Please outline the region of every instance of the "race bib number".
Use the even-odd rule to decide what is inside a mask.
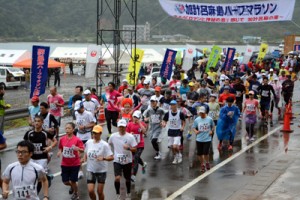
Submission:
[[[258,85],[253,85],[252,87],[252,91],[253,90],[257,92]]]
[[[27,185],[29,186],[18,186],[14,187],[15,195],[15,199],[18,200],[31,199],[32,195],[33,197],[36,192],[35,190],[35,186],[31,185]]]
[[[262,96],[265,97],[269,97],[269,91],[263,90],[262,92]]]
[[[63,154],[62,152],[63,157],[68,158],[74,158],[75,157],[73,147],[63,147]]]
[[[151,115],[150,118],[151,118],[151,122],[154,123],[160,123],[160,120],[159,115]]]
[[[203,123],[205,124],[201,124],[198,126],[198,130],[201,132],[206,132],[210,131],[210,127],[208,123]]]
[[[252,112],[256,111],[255,110],[255,105],[251,104],[247,104],[246,107],[247,111]]]
[[[179,126],[178,122],[179,124],[178,120],[174,119],[175,120],[170,120],[170,127],[175,128],[177,128]]]
[[[236,91],[236,95],[237,97],[241,97],[242,96],[242,92],[240,91]]]
[[[137,143],[138,145],[140,143],[141,139],[140,140],[141,135],[139,134],[133,134],[133,136],[134,136]]]
[[[122,117],[122,119],[126,121],[128,124],[130,120],[130,119],[131,118]]]
[[[57,108],[56,104],[54,103],[50,103],[50,110],[56,110]]]
[[[170,106],[169,104],[165,103],[163,105],[163,109],[165,110],[169,110]]]
[[[186,94],[182,94],[182,96],[181,96],[183,101],[186,101],[187,99],[187,95]]]
[[[124,154],[117,154],[117,161],[121,164],[127,164],[128,155]]]
[[[208,115],[212,118],[214,119],[216,116],[216,112],[214,111],[210,111]]]
[[[34,147],[34,154],[42,154],[43,153],[42,148],[42,143],[33,143]]]
[[[87,157],[91,160],[96,160],[97,158],[97,151],[95,150],[90,150],[89,152],[88,150]]]

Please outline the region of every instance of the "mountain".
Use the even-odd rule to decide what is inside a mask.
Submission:
[[[0,10],[0,40],[5,41],[38,41],[53,40],[65,41],[96,42],[96,21],[97,17],[96,8],[96,0],[5,0],[0,0],[1,5]],[[293,21],[281,22],[275,22],[248,24],[218,24],[194,22],[177,19],[168,16],[162,9],[158,0],[138,0],[138,24],[150,23],[152,28],[150,33],[155,35],[159,34],[168,35],[181,34],[189,36],[194,40],[203,41],[211,40],[218,41],[240,41],[244,35],[262,37],[263,40],[273,42],[280,42],[283,38],[285,34],[300,34],[300,1],[296,1]],[[206,2],[213,3],[220,2],[224,3],[243,2],[249,2],[249,0],[206,0]],[[122,12],[121,25],[130,22],[130,16],[124,12],[125,5],[122,4]],[[114,22],[110,16],[101,22],[111,28]],[[105,2],[112,2],[115,0],[108,0]],[[110,11],[106,10],[104,16]]]

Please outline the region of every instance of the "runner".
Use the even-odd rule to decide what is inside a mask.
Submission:
[[[61,167],[61,171],[62,181],[66,186],[70,186],[69,192],[70,196],[72,194],[71,200],[75,200],[79,199],[77,181],[78,183],[78,174],[80,167],[81,164],[80,159],[80,155],[79,153],[84,151],[84,145],[80,139],[74,135],[75,124],[71,122],[68,122],[65,127],[66,135],[65,135],[60,139],[59,143],[59,147],[58,151],[57,156],[58,157],[62,156]]]
[[[291,76],[290,75],[286,75],[287,78],[284,82],[283,80],[282,87],[282,93],[286,106],[289,103],[292,98],[293,94],[294,87],[294,83],[291,79]]]
[[[92,131],[93,135],[93,139],[88,140],[86,143],[84,160],[87,162],[87,176],[86,174],[87,179],[88,189],[89,195],[91,200],[96,200],[97,198],[95,192],[95,188],[96,182],[98,183],[97,192],[99,200],[104,200],[104,186],[107,174],[108,166],[107,161],[113,161],[113,154],[107,142],[101,140],[102,131],[103,131],[102,127],[98,125],[95,125]]]
[[[169,90],[166,90],[164,95],[163,97],[159,99],[155,96],[155,98],[156,98],[158,102],[158,106],[162,108],[166,114],[169,111],[170,107],[170,103],[173,99],[172,98],[172,91],[168,89]]]
[[[234,148],[232,147],[234,139],[236,132],[236,125],[238,121],[240,114],[239,108],[233,105],[234,101],[234,97],[228,97],[226,100],[227,105],[226,105],[221,108],[219,117],[218,121],[218,125],[216,131],[219,141],[218,150],[220,151],[222,148],[222,144],[223,140],[229,140],[230,145],[229,143],[228,150],[230,151]]]
[[[235,81],[235,85],[234,83],[233,87],[236,93],[236,102],[235,102],[237,106],[240,110],[241,113],[243,108],[243,103],[244,95],[246,91],[246,89],[244,85],[242,83],[241,79],[238,77],[236,77]]]
[[[50,93],[47,98],[48,103],[49,107],[49,113],[53,115],[58,123],[58,126],[60,126],[61,122],[62,113],[64,105],[64,100],[61,95],[57,93],[57,89],[55,86],[50,88]],[[58,127],[56,133],[55,131],[56,137],[57,139],[59,134],[59,129]]]
[[[219,99],[218,101],[221,107],[225,105],[228,98],[230,97],[234,99],[234,102],[236,98],[235,95],[229,92],[230,91],[230,87],[229,86],[225,86],[223,87],[224,91],[224,92],[220,94]]]
[[[258,92],[258,93],[261,97],[260,103],[260,107],[262,116],[262,118],[265,122],[265,124],[268,124],[269,110],[270,109],[271,93],[272,91],[273,99],[274,97],[276,102],[276,97],[275,92],[272,86],[268,84],[268,79],[269,78],[265,77],[263,79],[263,84],[261,85],[257,88]]]
[[[144,175],[146,169],[147,163],[142,160],[141,156],[144,149],[144,135],[146,132],[146,127],[147,127],[145,123],[141,121],[141,119],[142,115],[140,111],[136,110],[138,111],[134,111],[133,116],[133,120],[127,124],[126,131],[127,133],[131,133],[135,138],[138,145],[137,146],[137,150],[134,154],[133,152],[134,159],[133,164],[133,172],[131,177],[131,181],[135,183],[137,171],[138,173],[139,163],[142,167],[142,172]]]
[[[41,104],[40,102],[40,112],[35,116],[41,116],[43,119],[43,129],[47,132],[54,136],[55,136],[57,132],[58,134],[59,124],[54,116],[48,112],[49,106],[46,102],[42,102]]]
[[[150,101],[151,95],[152,97],[155,93],[153,88],[150,88],[150,82],[149,80],[145,80],[144,83],[144,88],[139,89],[138,92],[139,93],[141,98],[146,98],[145,102],[144,100],[142,107],[141,105],[141,112],[143,113],[148,107]]]
[[[114,150],[114,168],[115,180],[114,184],[116,189],[117,199],[120,199],[120,181],[122,174],[126,180],[126,185],[127,191],[126,198],[131,199],[131,181],[132,159],[132,152],[136,152],[137,147],[136,149],[137,144],[135,139],[133,135],[126,133],[126,129],[127,123],[126,121],[121,119],[118,123],[118,131],[117,133],[113,133],[109,139],[108,143],[113,146]]]
[[[174,157],[172,164],[178,164],[182,162],[182,155],[179,148],[181,143],[181,136],[183,132],[185,125],[185,118],[184,114],[177,109],[177,103],[175,99],[170,102],[171,108],[165,115],[163,119],[162,126],[166,127],[167,122],[169,121],[168,138],[168,145],[172,150]]]
[[[109,82],[108,85],[108,89],[106,92],[106,98],[108,102],[108,104],[105,115],[107,124],[108,134],[108,138],[109,138],[112,132],[112,128],[111,125],[116,126],[117,126],[117,118],[118,120],[120,110],[119,109],[117,106],[117,98],[121,96],[122,96],[119,92],[115,90],[116,85],[112,82]]]
[[[158,107],[158,101],[156,97],[154,96],[152,96],[150,100],[151,106],[151,108],[148,108],[143,114],[145,123],[149,123],[150,128],[149,129],[150,139],[153,147],[156,152],[154,159],[159,160],[162,158],[162,155],[159,148],[159,144],[158,140],[162,132],[162,125],[161,121],[162,121],[164,115],[164,111],[162,108]]]
[[[10,104],[6,104],[5,99],[4,101],[5,90],[3,85],[1,83],[0,88],[0,130],[4,136],[4,120],[5,110],[11,108],[11,105]]]
[[[7,147],[6,140],[6,139],[3,135],[1,131],[0,133],[0,150],[4,149]],[[0,159],[0,187],[2,190],[2,184],[1,173],[2,175],[1,170],[1,157]]]
[[[209,104],[208,102],[209,110],[208,116],[212,118],[214,122],[215,126],[217,126],[217,121],[219,117],[220,107],[219,103],[216,102],[217,96],[217,94],[211,94],[210,97]],[[213,135],[212,136],[213,138]]]
[[[28,107],[29,115],[28,120],[29,126],[32,126],[33,128],[34,124],[34,118],[40,111],[39,101],[39,97],[37,96],[33,96],[31,99],[31,101],[32,105]]]
[[[196,118],[193,124],[193,130],[196,135],[196,140],[197,152],[198,158],[200,162],[202,172],[205,172],[205,169],[210,171],[209,156],[209,152],[211,144],[213,132],[214,132],[214,124],[213,119],[206,114],[206,108],[204,107],[200,107],[198,112],[200,116]]]
[[[254,91],[249,91],[249,98],[245,100],[243,108],[243,112],[245,112],[245,116],[246,130],[247,134],[246,135],[246,139],[248,142],[249,138],[251,142],[255,140],[253,136],[254,134],[254,127],[256,123],[257,119],[257,112],[255,111],[258,111],[258,113],[261,113],[259,107],[259,103],[257,99],[254,99]]]
[[[48,172],[48,165],[49,159],[48,161],[49,152],[56,146],[57,142],[56,138],[51,134],[43,130],[43,118],[40,116],[36,116],[34,119],[34,129],[26,132],[23,138],[24,140],[29,141],[34,145],[34,151],[31,158],[34,163],[41,165],[46,173],[47,174]],[[47,175],[47,176],[49,184],[49,188],[51,185],[51,181],[54,177],[51,175]],[[39,193],[41,188],[41,184],[39,181],[37,188],[37,192]],[[51,142],[50,146],[49,143],[49,139]]]
[[[82,93],[84,94],[84,99],[82,100],[84,108],[86,109],[84,110],[91,112],[96,118],[96,115],[98,112],[100,108],[100,106],[99,102],[95,99],[91,97],[91,92],[90,90],[86,90]]]
[[[282,87],[281,82],[280,84],[279,79],[280,78],[276,77],[270,82],[270,84],[273,88],[275,92],[276,96],[276,98],[274,99],[272,99],[271,103],[271,107],[270,120],[272,121],[273,112],[274,106],[278,109],[278,116],[282,115],[281,114],[281,106],[279,104],[280,99],[281,95],[281,91]]]
[[[22,141],[17,144],[17,148],[16,152],[18,161],[8,165],[4,172],[2,176],[3,180],[3,190],[2,195],[3,199],[7,199],[9,194],[9,182],[12,181],[12,187],[14,199],[31,200],[39,200],[39,197],[37,193],[37,185],[38,181],[42,181],[43,191],[44,196],[42,200],[49,200],[48,191],[48,183],[44,169],[42,166],[31,161],[31,157],[33,154],[35,147],[31,142],[27,141]]]

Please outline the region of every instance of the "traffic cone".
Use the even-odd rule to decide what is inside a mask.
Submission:
[[[290,116],[290,112],[289,114],[287,109],[284,115],[284,120],[283,129],[279,131],[286,133],[292,133],[293,131],[292,129],[291,131],[290,124],[290,119],[291,121]]]
[[[104,107],[105,106],[101,105],[99,111],[98,122],[100,123],[104,123],[105,121],[105,114]]]
[[[290,100],[288,106],[287,104],[288,110],[288,112],[290,116],[290,119],[294,119],[296,117],[293,117],[292,107],[292,103]]]

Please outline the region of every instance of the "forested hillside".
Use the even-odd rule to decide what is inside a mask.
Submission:
[[[0,34],[1,41],[42,41],[46,39],[52,39],[76,41],[95,41],[96,35],[96,0],[0,0],[0,25],[1,29]],[[224,41],[222,40],[233,41],[231,40],[240,41],[243,35],[259,36],[268,41],[279,41],[283,38],[284,34],[291,33],[300,34],[300,26],[298,27],[292,22],[259,23],[255,24],[212,24],[186,21],[172,18],[167,16],[160,6],[158,0],[138,0],[138,23],[143,24],[147,21],[152,25],[151,34],[182,34],[187,35],[194,39],[203,41],[207,40]],[[297,0],[293,20],[296,24],[300,24],[300,1]],[[205,0],[208,2],[247,2],[247,0]],[[122,18],[123,23],[129,22],[128,15],[124,14]],[[113,23],[113,19],[109,18],[104,21],[108,25]],[[114,0],[106,0],[111,3]]]

